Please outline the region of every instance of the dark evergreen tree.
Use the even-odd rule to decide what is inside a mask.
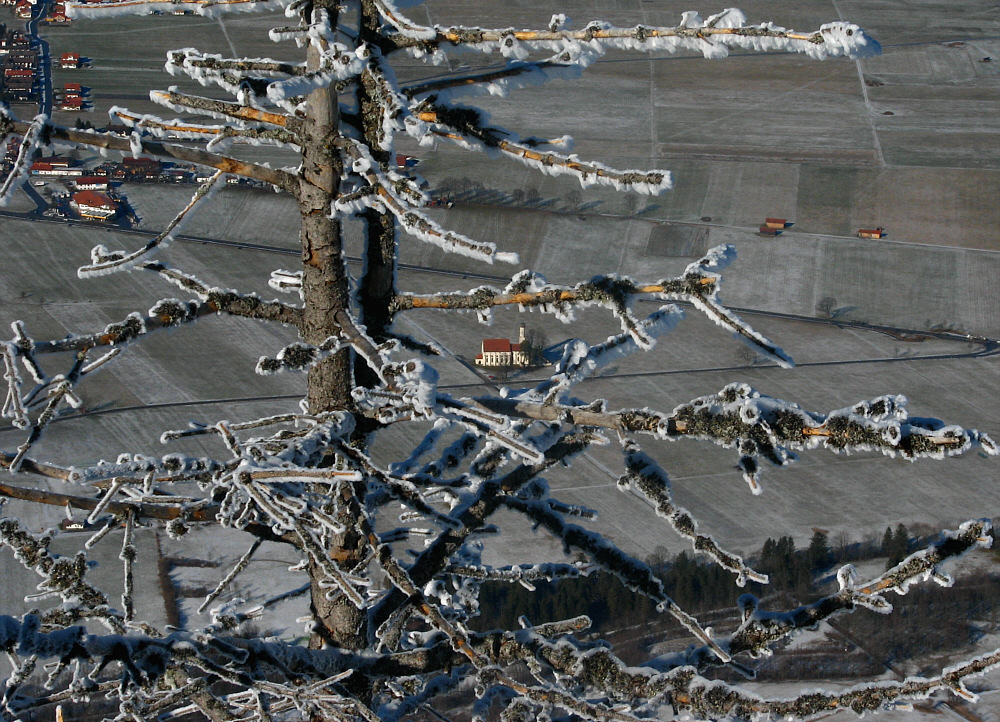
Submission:
[[[831,563],[832,555],[831,549],[829,543],[828,536],[825,532],[817,530],[813,533],[807,553],[809,566],[811,570],[823,569]]]

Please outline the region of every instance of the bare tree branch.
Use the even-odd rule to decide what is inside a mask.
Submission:
[[[184,146],[145,140],[140,140],[140,144],[143,152],[155,157],[169,158],[215,168],[220,171],[258,180],[291,192],[297,185],[296,178],[287,172]],[[133,148],[130,139],[122,138],[109,134],[100,134],[90,131],[75,130],[47,124],[46,129],[51,139],[67,141],[89,147],[103,148],[131,153]],[[11,124],[12,130],[23,135],[29,131],[30,124],[14,120]]]

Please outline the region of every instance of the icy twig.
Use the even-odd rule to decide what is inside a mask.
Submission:
[[[524,308],[542,308],[566,306],[578,303],[585,304],[612,299],[607,291],[602,289],[597,280],[586,281],[571,287],[541,282],[542,287],[530,290],[517,290],[520,275],[504,290],[486,286],[479,287],[471,291],[434,294],[397,294],[393,304],[394,311],[427,308],[450,310],[482,310],[487,308],[508,305],[518,305]],[[681,278],[650,284],[640,284],[620,279],[618,292],[628,295],[649,295],[668,294],[687,297],[703,293],[717,282],[716,278],[707,277],[702,279]],[[537,276],[531,278],[533,286],[538,285]]]
[[[574,547],[584,551],[593,562],[616,576],[629,588],[648,597],[685,627],[694,637],[702,642],[723,663],[730,661],[731,655],[712,638],[695,617],[684,610],[665,594],[662,583],[652,572],[648,566],[630,557],[601,537],[577,525],[568,524],[542,500],[526,500],[508,496],[504,501],[506,506],[523,514],[535,524],[543,527],[563,542],[566,547]]]
[[[159,158],[167,158],[209,167],[228,173],[258,180],[284,190],[294,191],[298,183],[297,178],[289,172],[214,153],[189,146],[138,139],[142,153]],[[129,154],[133,153],[133,139],[120,137],[112,134],[47,125],[46,130],[50,139],[65,141],[87,147],[121,151]],[[15,131],[23,134],[29,131],[30,124],[16,121],[11,124]]]
[[[43,135],[48,129],[48,116],[39,113],[30,123],[20,123],[12,120],[4,108],[0,108],[0,130],[4,139],[12,132],[21,133],[22,139],[14,163],[0,187],[0,206],[5,206],[11,199],[13,194],[25,180],[30,170],[34,153],[41,144]]]
[[[816,59],[841,56],[856,58],[878,54],[879,45],[854,24],[843,22],[826,23],[817,31],[801,33],[771,24],[748,25],[741,11],[730,9],[704,20],[695,12],[684,13],[680,25],[673,27],[615,27],[601,21],[592,21],[581,30],[550,29],[542,30],[489,29],[458,27],[433,29],[433,37],[428,33],[403,32],[389,37],[397,48],[434,48],[443,45],[496,49],[509,57],[526,58],[529,50],[570,51],[582,44],[595,53],[603,53],[608,47],[643,51],[664,50],[668,51],[693,50],[711,58],[727,57],[730,47],[763,52],[800,52]]]
[[[189,202],[171,221],[161,233],[146,243],[144,247],[126,255],[115,254],[110,257],[101,257],[101,252],[94,252],[95,262],[87,266],[80,267],[77,272],[79,278],[89,278],[131,268],[156,248],[164,246],[173,239],[173,235],[188,218],[193,209],[201,202],[211,197],[211,193],[220,179],[225,175],[222,171],[216,171],[207,181],[200,185]]]
[[[29,421],[25,407],[22,403],[21,396],[22,381],[15,362],[15,351],[12,343],[0,343],[0,353],[3,357],[5,373],[4,378],[7,383],[7,392],[2,411],[2,417],[11,419],[14,427],[21,429],[27,428]]]
[[[194,110],[228,120],[232,120],[256,122],[283,127],[287,125],[288,117],[284,114],[267,111],[244,104],[191,95],[171,89],[166,91],[156,90],[150,92],[150,99],[159,104],[172,109],[188,111]]]
[[[22,445],[18,447],[16,454],[10,463],[9,469],[12,473],[20,470],[21,465],[27,454],[41,436],[44,430],[55,417],[60,405],[69,398],[73,388],[79,380],[81,371],[86,359],[86,351],[82,351],[77,354],[72,367],[64,377],[53,379],[53,385],[48,394],[48,402],[34,423],[28,437]]]
[[[627,441],[624,445],[627,473],[618,480],[618,486],[623,489],[635,489],[645,497],[655,506],[657,515],[667,520],[676,533],[691,540],[695,550],[707,554],[721,567],[737,575],[736,585],[743,587],[747,580],[763,584],[768,582],[767,575],[759,573],[745,564],[740,556],[722,549],[712,537],[697,532],[697,523],[687,510],[675,506],[671,497],[669,482],[666,472],[632,441]]]
[[[122,547],[119,557],[123,563],[123,587],[122,602],[124,610],[124,620],[126,624],[130,623],[135,615],[135,610],[133,593],[134,587],[133,566],[137,553],[134,543],[134,533],[135,513],[131,512],[125,516],[125,531],[123,535]]]
[[[213,591],[207,595],[197,611],[200,614],[216,599],[222,594],[225,589],[239,574],[243,572],[264,540],[258,538],[254,540],[250,548],[240,559],[223,579],[219,583]]]
[[[762,395],[744,384],[730,384],[715,395],[700,397],[677,407],[669,414],[648,409],[631,409],[608,411],[598,408],[539,403],[513,398],[491,398],[463,399],[462,403],[474,403],[495,413],[514,417],[613,429],[621,433],[639,433],[667,439],[689,438],[709,441],[725,448],[736,448],[740,456],[739,465],[754,493],[760,493],[759,476],[761,458],[776,466],[786,466],[794,457],[791,450],[808,450],[822,446],[839,453],[875,450],[890,456],[898,454],[910,460],[960,455],[977,446],[989,454],[997,454],[997,446],[990,437],[979,431],[944,424],[934,419],[908,418],[903,397],[885,396],[825,415],[801,409],[797,404]]]
[[[671,173],[664,170],[618,170],[594,161],[583,161],[574,155],[566,155],[551,151],[539,151],[523,143],[503,138],[493,129],[484,126],[475,112],[464,108],[459,111],[435,105],[432,110],[423,109],[418,105],[411,109],[418,120],[439,126],[428,131],[437,137],[451,139],[467,146],[471,140],[487,150],[494,149],[548,175],[574,175],[584,188],[595,184],[611,186],[621,191],[630,190],[655,196],[672,188]]]
[[[376,203],[395,217],[404,231],[422,241],[439,247],[448,252],[464,255],[491,264],[495,261],[517,263],[517,254],[497,252],[495,244],[474,240],[456,232],[445,230],[435,221],[412,205],[401,193],[397,192],[395,185],[377,167],[367,150],[357,142],[347,142],[342,144],[346,154],[354,162],[348,164],[368,185],[374,193],[372,197]]]
[[[235,125],[202,125],[176,119],[172,120],[164,120],[151,115],[136,115],[119,108],[113,108],[111,112],[127,126],[148,132],[163,139],[173,139],[178,138],[198,140],[210,140],[216,143],[225,138],[244,139],[252,142],[296,146],[301,142],[298,136],[279,128],[240,127]],[[210,149],[214,143],[209,143]]]

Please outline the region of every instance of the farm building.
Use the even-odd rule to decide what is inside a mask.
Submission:
[[[105,194],[89,190],[77,191],[72,195],[71,206],[83,217],[105,220],[115,215],[119,209],[118,202]]]
[[[108,191],[110,183],[108,178],[104,176],[81,176],[74,181],[74,187],[79,191],[89,190],[90,191]]]

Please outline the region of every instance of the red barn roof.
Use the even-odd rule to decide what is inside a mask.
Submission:
[[[115,201],[106,195],[95,191],[84,190],[73,194],[72,200],[80,206],[84,206],[94,208],[100,208],[113,209],[117,207]]]
[[[127,157],[122,160],[122,165],[131,170],[140,169],[158,169],[160,166],[160,161],[151,158],[143,157],[135,158]]]
[[[77,186],[86,185],[102,185],[107,186],[110,180],[105,176],[81,176],[74,181]]]

